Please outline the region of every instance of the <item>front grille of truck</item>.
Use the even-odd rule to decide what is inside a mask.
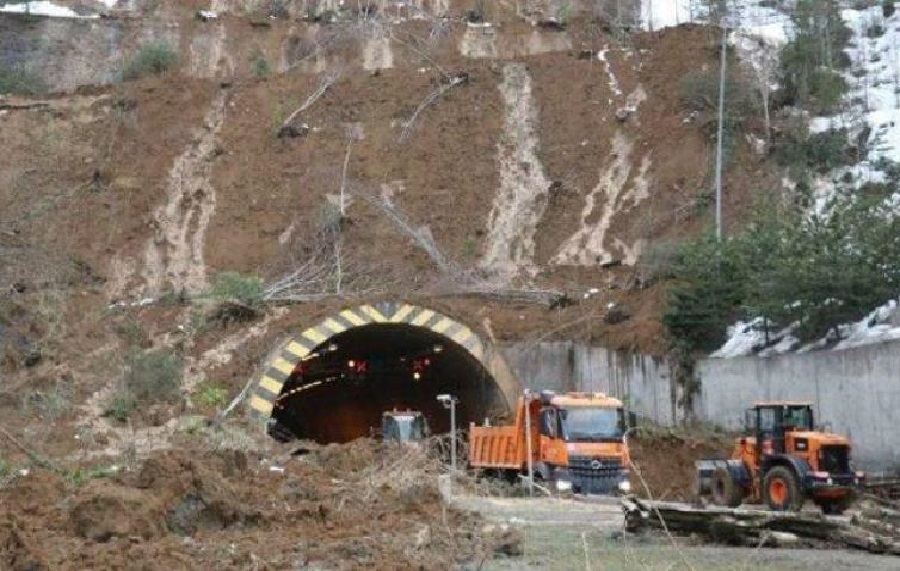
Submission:
[[[620,459],[613,457],[603,457],[569,456],[569,471],[573,480],[573,485],[577,492],[602,494],[615,490],[622,476],[623,465]]]
[[[827,445],[820,448],[819,461],[819,470],[833,474],[846,474],[850,472],[849,459],[849,448],[845,445]]]

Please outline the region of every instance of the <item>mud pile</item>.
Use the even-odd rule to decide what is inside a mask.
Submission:
[[[634,437],[629,440],[631,458],[635,467],[632,479],[635,493],[640,497],[669,501],[690,501],[694,498],[696,461],[707,458],[729,458],[734,446],[734,439],[724,433],[705,431],[686,431],[655,428],[638,431]]]
[[[349,445],[324,447],[296,457],[286,453],[275,461],[242,451],[177,450],[155,454],[132,469],[100,471],[96,466],[73,479],[72,473],[37,470],[21,476],[0,491],[0,568],[5,569],[356,569],[447,569],[483,560],[495,547],[474,517],[444,508],[437,487],[437,465],[422,453],[381,449],[371,442],[361,441]]]

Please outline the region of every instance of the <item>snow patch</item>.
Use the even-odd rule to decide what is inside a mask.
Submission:
[[[4,6],[0,6],[0,13],[8,13],[27,14],[37,16],[77,19],[96,19],[100,16],[95,14],[87,15],[80,15],[70,8],[65,6],[61,6],[49,1],[34,1],[15,4],[8,4]]]
[[[693,6],[692,0],[642,0],[640,8],[640,21],[642,29],[652,31],[664,28],[677,26],[683,23],[692,22],[699,14]]]
[[[888,341],[900,339],[900,325],[897,320],[900,315],[897,299],[889,302],[877,308],[857,322],[838,326],[840,340],[836,339],[833,332],[820,339],[802,346],[800,341],[793,335],[796,323],[779,331],[769,331],[767,347],[763,318],[757,318],[750,321],[740,321],[728,328],[728,339],[722,347],[709,356],[713,358],[729,358],[753,355],[764,357],[779,355],[793,352],[802,353],[823,349],[833,344],[832,350],[840,350]]]
[[[824,181],[817,202],[820,207],[842,188],[856,188],[868,182],[885,182],[885,173],[879,168],[882,161],[900,162],[900,68],[900,11],[884,19],[881,5],[861,10],[847,9],[841,12],[842,18],[852,33],[846,52],[852,64],[842,75],[851,88],[845,97],[850,108],[842,114],[831,117],[815,117],[810,120],[810,132],[820,133],[833,129],[847,129],[849,137],[854,138],[868,130],[867,148],[868,154],[862,161],[850,168],[839,169],[832,173],[829,181]],[[895,202],[900,201],[900,194],[891,198]],[[842,182],[847,178],[853,179],[850,183]]]

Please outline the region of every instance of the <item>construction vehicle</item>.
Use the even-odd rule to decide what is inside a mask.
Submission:
[[[812,404],[807,402],[759,402],[746,412],[744,433],[737,439],[731,458],[726,460],[702,460],[697,462],[697,490],[699,497],[711,495],[713,503],[721,506],[736,507],[742,503],[763,503],[775,511],[799,510],[809,498],[827,514],[842,514],[852,501],[856,490],[864,485],[865,475],[852,469],[850,461],[851,446],[848,439],[840,435],[815,429]]]
[[[384,442],[395,442],[403,444],[418,442],[425,439],[429,434],[429,428],[425,417],[421,411],[393,409],[395,410],[385,411],[382,416],[381,437]]]
[[[517,400],[515,424],[507,426],[469,425],[468,467],[513,479],[522,475],[546,482],[560,492],[592,494],[626,493],[630,491],[629,471],[630,461],[625,435],[627,430],[626,415],[621,401],[601,393],[572,393],[558,394],[543,390],[538,397],[528,392]],[[627,415],[633,424],[633,415]]]

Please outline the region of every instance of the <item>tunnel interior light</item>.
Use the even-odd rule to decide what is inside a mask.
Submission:
[[[443,345],[439,344],[435,344],[433,347],[433,352],[436,354],[441,353],[443,350]]]
[[[330,343],[327,347],[327,351],[332,352],[336,351],[338,349],[338,345],[335,343]]]
[[[421,378],[421,374],[419,371],[415,371],[413,374],[414,381],[415,380],[420,380]]]
[[[348,363],[348,367],[352,369],[353,368],[356,366],[356,361],[354,360],[349,360]]]

